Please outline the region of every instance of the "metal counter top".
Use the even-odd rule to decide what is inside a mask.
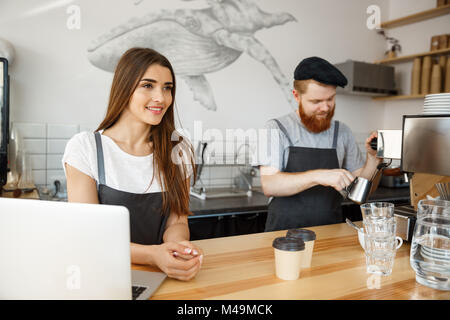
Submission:
[[[263,193],[257,192],[253,192],[253,196],[248,197],[223,198],[202,200],[191,196],[190,203],[190,210],[195,214],[189,218],[211,216],[215,216],[246,213],[259,212],[267,211],[269,199]],[[409,202],[410,198],[410,192],[409,187],[403,188],[393,188],[379,187],[369,198],[369,202],[378,201],[400,201]],[[354,203],[346,199],[341,205],[354,205]]]

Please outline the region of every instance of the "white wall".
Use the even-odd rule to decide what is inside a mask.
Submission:
[[[11,121],[23,123],[54,124],[72,124],[81,130],[95,129],[104,116],[112,78],[112,74],[101,70],[91,65],[87,58],[87,48],[91,42],[104,33],[134,17],[139,17],[161,9],[188,8],[202,8],[207,6],[207,1],[155,0],[90,1],[86,0],[2,0],[0,4],[0,37],[14,45],[16,53],[15,61],[10,68],[11,84]],[[384,39],[366,26],[368,16],[366,12],[368,5],[378,5],[381,10],[381,20],[387,20],[434,7],[436,0],[257,0],[258,7],[267,12],[290,12],[298,21],[258,31],[255,36],[268,50],[277,61],[282,71],[292,80],[294,69],[300,60],[316,54],[335,64],[350,59],[371,62],[382,58],[387,46]],[[223,130],[230,128],[261,128],[267,120],[284,114],[292,110],[270,73],[263,65],[244,53],[241,57],[225,69],[206,75],[212,87],[218,107],[216,112],[207,110],[194,100],[191,92],[183,81],[178,81],[177,103],[182,126],[192,133],[194,121],[202,121],[203,131],[213,127]],[[422,102],[417,100],[390,102],[377,102],[368,97],[338,95],[335,118],[348,124],[361,144],[371,130],[400,128],[402,114],[420,112]],[[427,51],[431,36],[449,31],[448,15],[412,25],[389,30],[389,35],[399,38],[404,54]],[[81,29],[71,31],[65,26],[70,15],[66,11],[70,5],[77,5],[81,11]],[[409,92],[409,75],[411,63],[395,65],[398,72],[402,91]]]
[[[17,57],[11,68],[12,89],[11,96],[11,121],[55,123],[74,123],[93,128],[101,121],[105,111],[112,75],[91,65],[86,57],[86,49],[91,42],[105,32],[135,16],[140,17],[146,13],[164,8],[168,9],[182,7],[194,8],[207,6],[205,1],[195,1],[189,2],[177,0],[157,1],[144,0],[137,6],[133,0],[114,1],[114,6],[107,0],[89,1],[44,1],[2,0],[0,15],[0,37],[8,40],[15,46]],[[379,5],[384,13],[388,11],[387,0],[328,0],[310,1],[288,0],[258,0],[259,7],[268,12],[289,12],[297,18],[298,22],[290,22],[284,25],[258,31],[255,36],[263,43],[272,54],[285,74],[291,79],[295,67],[302,58],[317,54],[335,63],[353,59],[370,62],[380,58],[384,49],[384,41],[366,26],[366,8],[373,3]],[[267,119],[279,116],[292,110],[281,91],[266,68],[244,53],[235,63],[218,72],[206,75],[213,89],[218,106],[217,112],[208,111],[195,101],[183,81],[179,81],[179,89],[177,98],[182,125],[192,131],[194,120],[202,120],[204,128],[261,128]],[[380,104],[372,102],[369,98],[339,96],[338,101],[337,118],[347,123],[356,132],[367,132],[378,127],[383,118]],[[65,11],[70,4],[78,5],[81,10],[81,30],[68,30],[66,23],[69,16]],[[45,11],[37,11],[53,3],[64,5]]]
[[[407,55],[430,51],[431,37],[435,35],[450,33],[450,23],[449,14],[439,17],[395,28],[386,30],[389,36],[399,39],[402,47],[401,55]],[[384,129],[401,129],[402,125],[402,116],[406,114],[421,114],[423,107],[423,99],[415,99],[413,100],[389,101],[384,102],[384,116],[383,121]],[[405,0],[391,0],[389,2],[387,19],[383,17],[382,20],[392,20],[408,15],[436,7],[437,0],[421,0],[417,1]],[[395,64],[397,82],[402,94],[410,94],[411,83],[412,61],[403,63]]]

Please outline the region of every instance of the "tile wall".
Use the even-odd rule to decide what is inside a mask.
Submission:
[[[46,186],[53,187],[53,183],[56,179],[60,180],[65,188],[65,177],[61,162],[66,144],[72,136],[81,131],[92,131],[95,129],[77,124],[22,123],[20,122],[14,122],[11,127],[16,128],[23,139],[24,148],[30,156],[31,160],[32,172],[34,181],[37,186]],[[219,159],[219,163],[229,163],[230,159],[236,163],[242,164],[247,162],[252,163],[252,154],[256,147],[257,141],[238,141],[216,141],[209,145],[205,153],[205,162],[214,163],[214,159]],[[239,174],[239,170],[234,166],[205,166],[202,172],[202,180],[207,184],[213,187],[222,187],[231,186],[234,177]],[[365,153],[364,142],[369,133],[355,133],[355,138],[361,150]],[[259,169],[257,175],[252,180],[253,186],[260,187]],[[240,148],[241,144],[249,143],[249,148]],[[193,141],[194,147],[198,148],[198,142]],[[234,158],[236,153],[238,153],[238,157]]]
[[[32,173],[34,181],[37,187],[44,186],[52,186],[54,180],[60,180],[65,186],[65,177],[61,161],[63,156],[66,144],[72,136],[81,131],[88,130],[92,130],[76,124],[58,124],[36,123],[28,123],[14,122],[11,126],[12,131],[15,127],[23,141],[23,148],[29,156],[31,160]]]

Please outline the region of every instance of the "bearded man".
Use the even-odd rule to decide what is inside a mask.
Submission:
[[[367,156],[365,161],[350,130],[344,123],[332,120],[335,109],[336,86],[346,87],[348,81],[341,72],[327,61],[318,57],[310,57],[300,62],[294,73],[294,87],[293,94],[299,105],[299,109],[279,118],[268,121],[265,128],[278,130],[277,143],[270,146],[271,153],[260,161],[261,184],[264,194],[271,198],[266,222],[265,231],[270,231],[339,223],[343,222],[341,203],[343,198],[339,192],[348,186],[358,176],[371,179],[382,159],[376,158],[376,151],[370,147],[370,141],[378,135],[374,131],[365,141]]]

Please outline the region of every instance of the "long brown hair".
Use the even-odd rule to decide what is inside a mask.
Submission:
[[[128,107],[131,98],[140,80],[150,65],[157,64],[170,70],[173,81],[173,86],[171,90],[172,102],[159,124],[150,126],[148,141],[153,143],[153,172],[152,182],[156,172],[157,179],[166,192],[162,192],[163,203],[162,212],[166,214],[173,212],[179,215],[189,215],[189,186],[187,182],[187,165],[192,166],[195,181],[195,168],[193,156],[193,149],[189,142],[185,139],[175,130],[174,115],[174,110],[176,86],[174,71],[168,59],[153,49],[147,48],[131,48],[123,54],[116,67],[110,93],[106,116],[99,126],[96,131],[108,129],[115,124],[120,117],[124,109]],[[178,161],[174,158],[178,157],[184,161]]]

